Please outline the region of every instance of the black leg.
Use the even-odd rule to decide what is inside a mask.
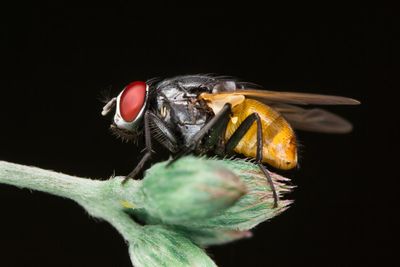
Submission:
[[[261,163],[257,163],[257,164],[266,177],[269,184],[270,184],[271,188],[273,194],[274,202],[273,208],[277,208],[279,199],[279,197],[276,191],[274,184],[270,175],[268,171],[265,166]]]
[[[144,116],[144,129],[145,145],[146,145],[145,149],[145,153],[144,155],[133,171],[126,176],[122,183],[126,183],[130,178],[135,178],[138,173],[142,170],[145,163],[151,158],[152,150],[151,139],[151,135],[149,121],[149,111],[146,111],[145,115]]]
[[[227,126],[230,120],[230,117],[228,113],[226,116],[221,116],[221,118],[217,124],[211,130],[209,136],[205,141],[204,148],[202,146],[202,153],[206,153],[212,149],[216,152],[217,152],[221,155],[225,155],[224,147],[220,148],[222,147],[219,145],[223,145],[220,141],[224,140],[225,135]],[[218,148],[216,145],[219,144]]]
[[[179,147],[177,139],[175,135],[163,121],[152,112],[147,113],[149,116],[150,128],[152,136],[155,139],[161,144],[169,150],[170,152],[175,153],[178,151],[178,147]]]
[[[240,125],[227,142],[226,147],[226,153],[230,154],[234,150],[237,145],[247,132],[256,120],[257,124],[257,141],[256,162],[257,164],[266,177],[269,184],[270,184],[274,199],[274,203],[273,207],[276,208],[278,204],[279,199],[274,184],[270,175],[266,167],[262,164],[263,156],[263,136],[261,120],[257,113],[253,113],[246,118]]]
[[[233,153],[232,152],[240,141],[242,139],[249,129],[257,119],[256,113],[252,113],[254,114],[249,115],[239,126],[232,135],[226,143],[225,149],[227,154]]]
[[[183,149],[176,154],[173,160],[168,163],[167,166],[171,165],[172,164],[178,159],[183,156],[188,154],[195,150],[198,143],[202,140],[204,136],[212,130],[212,128],[217,126],[219,123],[224,122],[226,118],[231,112],[231,104],[228,103],[224,105],[224,106],[219,113],[214,116],[204,127],[199,130]]]

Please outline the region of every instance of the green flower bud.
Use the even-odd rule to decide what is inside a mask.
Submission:
[[[148,170],[145,177],[142,182],[141,190],[143,197],[143,209],[147,212],[150,217],[157,217],[162,223],[177,224],[183,224],[188,223],[212,216],[214,216],[232,205],[246,193],[246,188],[237,175],[226,168],[221,161],[215,161],[199,158],[189,157],[185,157],[174,163],[173,165],[166,167],[166,162],[157,164]]]
[[[245,184],[248,191],[245,195],[232,206],[218,215],[200,220],[193,221],[189,224],[185,224],[185,227],[196,229],[209,229],[232,230],[246,231],[265,221],[274,217],[286,210],[293,201],[282,199],[283,195],[291,191],[293,187],[287,184],[289,179],[272,172],[270,174],[280,199],[277,208],[273,208],[274,199],[271,188],[266,178],[257,165],[244,160],[224,160],[221,161],[224,166],[238,175]]]
[[[131,244],[129,249],[132,262],[135,267],[157,267],[161,266],[170,267],[185,267],[189,266],[196,267],[206,267],[211,266],[216,267],[215,263],[211,260],[203,250],[194,244],[187,238],[180,234],[163,226],[157,225],[152,226],[144,226],[141,235]]]
[[[239,239],[248,238],[252,237],[252,233],[249,231],[227,230],[219,229],[204,229],[188,228],[181,226],[173,226],[174,230],[188,237],[195,243],[203,247],[210,245],[218,245],[228,243]]]
[[[220,244],[247,237],[251,235],[248,231],[258,224],[274,217],[286,210],[292,202],[291,200],[282,199],[283,195],[291,191],[293,186],[287,184],[288,179],[277,174],[269,172],[274,182],[275,188],[280,198],[277,209],[273,207],[274,200],[271,188],[266,178],[257,165],[251,162],[244,160],[229,160],[184,158],[179,161],[184,164],[192,161],[192,166],[188,165],[183,165],[176,166],[175,172],[180,169],[179,177],[183,183],[189,183],[196,172],[203,173],[199,168],[205,168],[204,165],[210,166],[206,169],[210,171],[208,179],[213,179],[217,176],[219,181],[224,179],[216,174],[212,175],[213,170],[219,173],[224,169],[230,170],[238,177],[245,186],[247,192],[242,197],[231,205],[221,209],[213,209],[209,216],[193,216],[190,210],[190,206],[196,206],[196,202],[189,202],[193,195],[198,194],[198,187],[184,187],[188,196],[182,197],[180,191],[175,191],[173,187],[169,188],[168,195],[174,196],[179,195],[180,201],[168,203],[168,215],[173,217],[174,209],[179,209],[182,201],[185,205],[186,216],[179,216],[175,220],[171,219],[167,221],[160,218],[165,218],[165,214],[161,214],[150,210],[147,206],[133,211],[134,216],[140,220],[148,224],[158,224],[163,222],[170,225],[177,231],[185,235],[198,245],[205,246]],[[156,177],[151,173],[152,178],[151,182],[155,184],[158,180],[166,182],[163,178],[168,177],[171,179],[170,174]],[[209,212],[211,208],[206,205],[218,202],[215,199],[209,202],[205,201],[201,203],[203,208]],[[167,172],[160,163],[158,171]],[[160,201],[159,209],[162,210],[164,207]],[[191,171],[190,174],[186,173],[188,166]],[[202,180],[198,176],[194,179]],[[152,171],[157,166],[153,166],[151,170]],[[229,177],[233,176],[229,171]],[[183,217],[186,220],[179,220]],[[176,201],[171,197],[171,201]],[[217,169],[213,166],[219,166]]]

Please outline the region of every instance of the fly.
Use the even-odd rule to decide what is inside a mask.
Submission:
[[[170,164],[182,156],[190,153],[201,154],[210,153],[222,156],[234,154],[241,154],[254,160],[270,183],[274,198],[274,207],[278,206],[278,197],[271,178],[264,164],[283,170],[293,169],[297,164],[297,143],[294,129],[327,133],[346,133],[352,130],[352,125],[347,120],[326,110],[317,108],[305,109],[298,105],[358,105],[359,101],[346,97],[293,92],[283,92],[252,89],[253,85],[230,78],[205,75],[185,75],[163,80],[158,82],[151,80],[147,82],[137,81],[126,86],[117,97],[111,99],[103,108],[102,115],[107,115],[115,106],[115,112],[111,129],[120,137],[130,140],[137,140],[143,133],[145,144],[145,154],[132,172],[128,174],[125,180],[136,177],[150,158],[153,152],[152,140],[154,139],[169,150],[174,157]]]

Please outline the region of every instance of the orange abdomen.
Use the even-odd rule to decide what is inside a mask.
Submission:
[[[231,118],[228,124],[225,135],[225,140],[228,140],[234,132],[247,117],[253,113],[258,113],[261,119],[263,136],[263,162],[280,169],[291,169],[297,165],[297,151],[296,138],[294,132],[287,121],[276,111],[268,106],[258,101],[251,99],[245,99],[242,103],[234,107]],[[255,121],[249,130],[238,144],[234,150],[237,153],[245,155],[247,157],[256,158],[257,130],[257,126]]]

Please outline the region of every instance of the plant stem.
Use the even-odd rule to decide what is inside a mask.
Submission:
[[[72,176],[52,171],[44,170],[39,168],[27,166],[1,161],[0,162],[0,183],[12,185],[19,187],[37,190],[55,195],[72,199],[77,201],[92,198],[99,194],[99,190],[103,187],[103,182],[101,181],[82,178]]]
[[[122,203],[129,203],[133,206],[140,207],[139,181],[130,181],[123,186],[121,182],[123,178],[119,177],[104,181],[94,180],[72,176],[52,171],[45,170],[38,168],[0,161],[0,184],[6,184],[24,188],[32,189],[71,199],[75,201],[85,208],[90,215],[107,221],[115,227],[126,239],[130,239],[134,236],[140,233],[141,226],[134,222],[124,211],[124,207]]]

